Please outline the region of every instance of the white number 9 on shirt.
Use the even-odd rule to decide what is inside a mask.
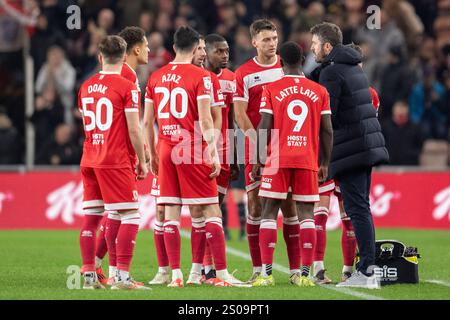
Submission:
[[[82,99],[82,104],[83,114],[85,126],[85,131],[89,131],[94,130],[96,126],[99,130],[104,131],[108,130],[111,126],[113,117],[113,107],[112,103],[108,98],[104,97],[100,98],[97,103],[94,111],[87,109],[88,104],[94,104],[94,97],[86,97]],[[102,122],[102,114],[103,106],[107,107],[106,108],[106,117],[105,122]],[[85,119],[90,119],[89,124]]]
[[[293,130],[295,132],[299,132],[301,129],[305,121],[308,114],[308,107],[306,103],[300,100],[292,100],[294,101],[290,102],[287,108],[287,113],[290,119],[297,122]],[[295,107],[300,107],[300,114],[296,113],[298,108]]]
[[[187,113],[188,105],[188,96],[186,90],[180,87],[176,87],[171,91],[165,87],[155,87],[155,93],[159,93],[164,94],[158,106],[158,119],[168,119],[171,113],[175,118],[181,119],[185,117]],[[170,99],[170,107],[169,112],[164,112],[163,110],[166,106]],[[180,103],[181,109],[182,110],[178,111],[177,99],[179,95],[181,99]]]

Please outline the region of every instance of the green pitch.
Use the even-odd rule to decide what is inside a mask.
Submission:
[[[81,264],[78,242],[78,231],[0,231],[0,299],[165,299],[170,300],[197,299],[201,300],[208,299],[228,300],[235,299],[254,299],[258,300],[271,299],[437,299],[450,299],[450,231],[428,231],[385,229],[378,229],[376,239],[398,239],[408,245],[417,246],[422,256],[419,263],[420,285],[397,285],[384,287],[380,290],[352,289],[339,289],[332,285],[312,288],[300,288],[287,284],[288,276],[283,270],[287,269],[288,265],[282,233],[279,232],[275,260],[274,274],[277,286],[264,288],[217,288],[205,286],[198,287],[170,288],[163,286],[154,286],[152,291],[138,292],[129,292],[105,290],[98,291],[72,290],[67,288],[68,266]],[[138,236],[135,254],[133,261],[131,273],[136,280],[147,282],[152,278],[157,269],[152,232],[143,230]],[[227,241],[229,271],[238,270],[234,275],[246,281],[251,274],[251,270],[246,241],[241,242],[237,241],[237,233],[233,232],[231,241]],[[328,232],[327,249],[325,261],[328,274],[335,282],[339,279],[342,266],[342,258],[340,248],[340,231]],[[190,268],[190,244],[187,238],[182,239],[182,267],[186,281]],[[107,261],[104,261],[104,269],[107,273]]]

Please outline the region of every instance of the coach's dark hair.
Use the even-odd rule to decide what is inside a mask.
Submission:
[[[312,35],[317,35],[322,43],[322,44],[329,43],[334,47],[340,44],[342,44],[343,40],[342,32],[338,26],[332,23],[327,22],[323,22],[312,27],[310,31]]]
[[[124,39],[126,41],[127,45],[127,53],[130,53],[134,46],[138,44],[139,45],[143,43],[144,42],[145,32],[142,28],[134,26],[130,26],[123,29],[118,35]]]
[[[282,61],[282,63],[288,66],[300,66],[303,62],[303,51],[301,47],[296,43],[292,41],[289,41],[282,44],[279,50],[280,57]]]
[[[259,33],[264,30],[277,31],[275,24],[270,21],[266,19],[261,19],[254,21],[250,26],[250,33],[252,38],[253,38]]]
[[[200,34],[195,30],[189,26],[180,26],[176,31],[174,35],[174,45],[177,50],[184,51],[184,52],[192,50],[194,46],[198,45],[200,38]]]
[[[102,39],[99,45],[99,50],[101,53],[106,64],[116,64],[122,60],[126,51],[127,45],[124,39],[119,36],[115,35],[110,35]]]

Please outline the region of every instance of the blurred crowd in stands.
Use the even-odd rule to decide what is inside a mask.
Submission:
[[[307,75],[317,66],[310,50],[310,27],[322,21],[334,22],[342,28],[345,44],[353,42],[362,46],[364,57],[363,66],[371,84],[379,92],[381,104],[379,116],[393,165],[424,165],[445,167],[449,165],[450,79],[450,0],[327,0],[323,1],[293,0],[94,0],[87,1],[53,0],[0,0],[0,164],[24,163],[25,120],[31,120],[35,129],[35,164],[79,164],[82,147],[82,126],[76,103],[76,95],[81,82],[99,70],[97,58],[97,45],[103,36],[116,33],[126,26],[137,25],[144,29],[147,35],[150,49],[149,64],[138,69],[138,75],[143,93],[149,74],[173,59],[172,36],[178,26],[189,24],[205,35],[214,32],[225,36],[231,48],[230,68],[235,69],[255,54],[247,28],[255,18],[268,17],[278,26],[279,43],[288,40],[297,41],[303,48],[306,55],[304,70]],[[34,111],[30,117],[25,117],[25,80],[23,50],[27,37],[34,67]],[[66,24],[69,15],[66,11],[70,5],[78,5],[81,10],[81,29],[69,30]],[[365,11],[370,4],[380,6],[380,29],[369,30],[365,22],[371,15]]]

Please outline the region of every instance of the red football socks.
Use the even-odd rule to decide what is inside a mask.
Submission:
[[[222,224],[222,219],[218,217],[207,218],[205,226],[206,234],[206,238],[211,250],[213,257],[215,265],[216,270],[226,270],[227,268],[226,260],[225,239]]]
[[[157,257],[159,267],[167,267],[169,264],[168,256],[166,251],[164,239],[164,222],[162,222],[155,220],[154,227],[154,239]]]
[[[138,212],[129,214],[121,215],[121,223],[117,237],[116,251],[117,267],[118,270],[129,271],[132,258],[136,242],[136,238],[139,228],[140,220],[140,216]]]
[[[298,217],[283,218],[283,235],[287,250],[288,257],[290,268],[290,270],[300,270],[300,249],[299,245],[300,245],[299,237],[300,229],[298,219]]]
[[[259,239],[259,231],[261,220],[260,218],[254,218],[250,216],[247,216],[246,231],[249,245],[249,249],[252,261],[253,267],[262,267],[260,248]]]
[[[180,256],[181,242],[179,230],[180,222],[173,220],[166,220],[164,223],[164,241],[167,254],[170,266],[172,270],[176,269],[180,269]]]
[[[84,219],[83,227],[81,228],[79,240],[82,258],[83,263],[82,272],[86,272],[95,271],[95,252],[96,238],[96,234],[99,224],[102,219],[102,215],[90,214],[85,214]]]
[[[314,209],[314,220],[316,231],[316,244],[314,256],[314,261],[323,261],[326,247],[326,225],[328,217],[328,209],[325,207],[318,207]]]

